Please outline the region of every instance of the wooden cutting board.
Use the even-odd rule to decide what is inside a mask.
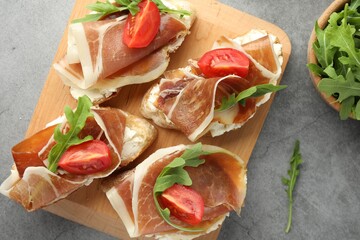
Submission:
[[[264,29],[278,37],[283,46],[284,62],[282,68],[285,69],[291,50],[291,45],[288,37],[284,31],[272,24],[212,0],[190,0],[194,5],[197,11],[197,18],[191,30],[191,34],[186,39],[184,43],[176,53],[172,54],[169,69],[172,69],[185,66],[189,58],[197,58],[210,49],[214,41],[221,35],[235,37],[244,34],[253,28]],[[89,186],[81,189],[72,194],[67,198],[45,209],[55,214],[122,239],[130,239],[120,219],[109,203],[105,195],[100,188],[99,182],[95,181]],[[45,127],[45,124],[61,115],[65,104],[75,108],[76,103],[70,95],[68,87],[64,86],[52,67],[51,69],[30,123],[26,136],[30,136]],[[217,145],[236,153],[247,162],[249,159],[271,104],[272,98],[267,104],[263,105],[249,122],[239,130],[233,131],[217,138],[203,137],[200,141],[207,144]],[[124,87],[118,96],[103,105],[107,106],[118,107],[129,112],[140,116],[139,108],[142,97],[146,91],[152,84],[147,84]],[[150,148],[139,157],[140,161],[156,150],[160,148],[181,144],[191,144],[188,139],[178,132],[173,130],[166,130],[158,127],[158,138]],[[87,12],[85,5],[96,1],[93,0],[77,0],[69,21],[84,16]],[[65,31],[54,60],[56,62],[65,55],[67,44],[67,31]],[[199,239],[217,239],[219,230],[205,236]]]

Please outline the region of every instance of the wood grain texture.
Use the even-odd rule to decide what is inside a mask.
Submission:
[[[253,28],[264,29],[278,37],[283,46],[284,63],[282,67],[284,71],[291,52],[291,45],[286,33],[276,26],[265,21],[212,0],[191,0],[197,11],[197,18],[192,28],[191,33],[177,52],[171,55],[170,69],[186,66],[188,58],[197,58],[210,49],[214,41],[221,35],[235,37],[244,34]],[[99,181],[95,181],[90,186],[80,189],[64,199],[46,208],[46,210],[55,214],[122,239],[130,239],[125,228],[116,213],[112,208],[105,195],[101,190]],[[45,124],[62,114],[64,105],[75,107],[76,102],[71,98],[68,87],[64,86],[60,79],[56,74],[53,68],[51,68],[28,129],[26,136],[29,136],[44,128]],[[215,138],[204,137],[199,140],[205,144],[217,145],[234,152],[244,159],[247,164],[270,107],[273,98],[261,107],[254,117],[242,128]],[[137,85],[125,87],[120,91],[119,95],[103,105],[107,106],[118,107],[133,114],[140,116],[139,108],[141,100],[146,91],[153,83]],[[155,142],[137,160],[141,161],[157,149],[180,144],[192,144],[187,138],[178,131],[162,129],[157,127],[159,135]],[[95,0],[77,0],[69,21],[84,16],[87,11],[84,6]],[[66,29],[53,62],[57,62],[65,54],[67,45],[67,30]],[[216,239],[220,230],[211,233],[199,239]]]

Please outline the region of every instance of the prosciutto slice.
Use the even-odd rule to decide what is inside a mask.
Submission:
[[[174,158],[180,156],[185,150],[192,146],[179,145],[177,146],[158,150],[137,166],[134,170],[124,173],[112,180],[105,183],[106,189],[106,194],[112,205],[119,215],[128,231],[130,237],[138,237],[142,235],[161,235],[182,236],[178,239],[191,239],[214,230],[221,224],[227,214],[234,209],[239,215],[246,193],[246,171],[244,162],[237,156],[226,150],[218,147],[207,145],[202,146],[204,150],[212,153],[201,158],[205,159],[205,163],[196,168],[186,168],[193,182],[192,188],[198,192],[204,199],[205,207],[204,216],[201,223],[197,227],[205,229],[200,233],[192,234],[180,232],[169,225],[161,218],[156,209],[152,195],[153,187],[157,177],[165,166],[171,162]],[[171,221],[183,226],[188,227],[185,223],[171,217]]]
[[[95,139],[99,139],[106,143],[110,149],[112,161],[110,168],[90,175],[75,175],[59,169],[55,174],[47,169],[47,157],[52,147],[55,143],[53,138],[54,126],[50,126],[41,131],[13,147],[12,152],[15,164],[11,171],[11,175],[0,185],[0,193],[1,193],[18,202],[28,211],[32,211],[51,204],[67,196],[84,185],[89,185],[94,179],[101,178],[108,176],[121,165],[126,165],[136,157],[142,150],[137,149],[132,157],[122,152],[129,152],[129,149],[123,149],[135,138],[127,136],[126,132],[133,131],[134,117],[118,109],[106,108],[92,108],[93,117],[87,119],[85,126],[78,136],[81,137],[90,135]],[[54,122],[61,124],[61,131],[66,132],[68,127],[66,120],[63,116]],[[143,126],[149,128],[154,133],[154,128],[144,120],[136,118]],[[141,139],[145,142],[151,142],[155,137],[149,135],[147,139]],[[136,145],[136,141],[129,145]],[[131,123],[126,123],[129,118]],[[126,158],[122,158],[125,154]]]
[[[249,73],[247,77],[243,78],[233,75],[226,76],[221,78],[206,78],[202,76],[196,61],[190,59],[190,65],[184,68],[164,73],[164,78],[161,79],[160,83],[151,88],[143,100],[141,109],[144,116],[153,119],[155,123],[164,127],[180,129],[191,141],[195,141],[205,134],[210,132],[212,136],[217,136],[234,129],[239,128],[246,123],[249,119],[253,117],[258,107],[270,99],[270,93],[258,98],[248,98],[244,106],[240,103],[224,111],[215,111],[220,105],[223,98],[260,84],[271,84],[276,85],[281,73],[281,64],[282,60],[281,51],[281,45],[275,42],[277,38],[262,31],[252,31],[246,35],[232,40],[223,36],[214,44],[213,49],[220,48],[233,48],[244,52],[250,60]]]
[[[194,18],[193,14],[182,18],[168,14],[162,14],[160,28],[158,34],[148,47],[138,49],[134,48],[128,48],[122,41],[123,30],[127,16],[121,16],[115,19],[104,20],[94,22],[76,23],[69,25],[67,55],[53,66],[65,84],[72,88],[72,94],[75,98],[83,92],[89,96],[93,95],[94,100],[110,96],[119,88],[126,85],[147,82],[157,78],[164,72],[169,62],[169,53],[175,51],[181,44],[187,34]],[[181,7],[192,12],[190,5],[181,1],[174,6],[175,9]]]

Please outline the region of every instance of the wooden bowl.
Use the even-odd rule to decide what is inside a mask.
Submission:
[[[330,15],[334,12],[338,12],[344,9],[345,4],[350,2],[350,0],[335,0],[322,14],[318,19],[318,23],[320,28],[323,29],[327,26]],[[312,81],[316,89],[319,93],[325,102],[326,102],[333,108],[338,111],[340,110],[340,105],[337,101],[333,96],[328,96],[324,93],[320,92],[318,88],[318,84],[321,79],[321,77],[315,74],[309,70]],[[308,63],[311,63],[318,64],[318,62],[313,49],[312,47],[314,42],[316,41],[316,38],[315,29],[313,29],[308,44]]]

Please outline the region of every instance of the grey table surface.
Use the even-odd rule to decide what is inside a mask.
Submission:
[[[360,122],[352,120],[340,121],[337,113],[323,102],[313,86],[306,67],[307,44],[314,22],[333,0],[255,0],[220,0],[224,3],[277,25],[287,33],[292,43],[292,53],[281,83],[289,87],[276,96],[248,165],[248,187],[246,201],[240,217],[233,214],[225,221],[218,239],[360,239],[360,142],[358,138],[360,130]],[[10,151],[11,147],[23,138],[35,107],[75,1],[48,1],[44,0],[30,1],[2,1],[0,21],[2,31],[0,35],[0,97],[0,131],[2,136],[0,140],[0,183],[8,176],[12,161]],[[0,239],[114,239],[112,237],[64,219],[41,210],[33,213],[28,213],[16,203],[1,195],[0,200]],[[300,140],[304,162],[295,192],[295,199],[293,215],[293,228],[289,234],[285,234],[284,230],[287,219],[287,197],[279,177],[286,174],[295,138]]]

